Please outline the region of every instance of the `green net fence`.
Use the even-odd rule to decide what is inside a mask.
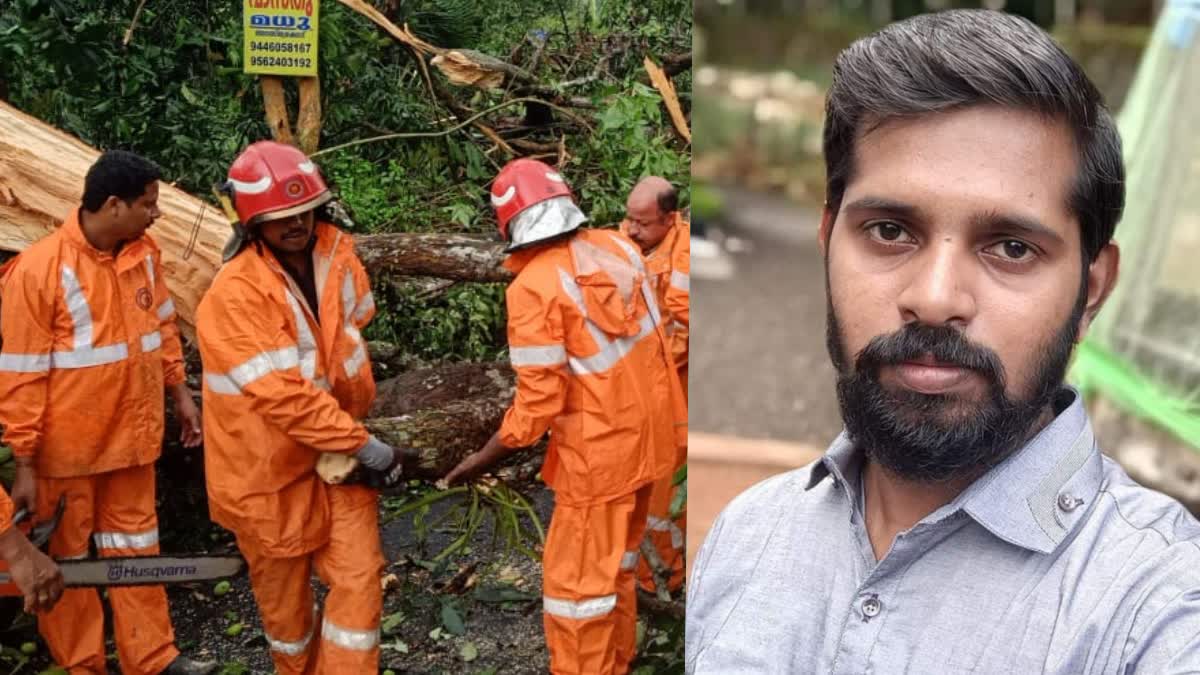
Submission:
[[[1168,0],[1158,20],[1119,119],[1127,171],[1127,207],[1115,236],[1121,248],[1120,281],[1076,356],[1070,378],[1087,394],[1100,393],[1129,413],[1153,423],[1200,451],[1200,0]]]

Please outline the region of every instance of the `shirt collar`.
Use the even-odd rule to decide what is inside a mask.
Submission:
[[[939,521],[961,509],[995,536],[1014,545],[1042,553],[1052,552],[1082,519],[1099,493],[1102,480],[1102,460],[1080,395],[1075,389],[1067,388],[1060,395],[1064,400],[1070,395],[1070,403],[1044,428],[1021,448],[977,480],[953,501],[925,518],[923,522]],[[813,467],[806,491],[830,476],[845,488],[845,494],[854,497],[858,481],[849,482],[847,478],[856,476],[859,452],[843,431],[831,445],[819,464]]]
[[[96,249],[87,239],[82,230],[80,214],[81,208],[71,210],[61,226],[62,235],[73,245],[97,260],[116,260],[117,269],[119,273],[143,263],[145,256],[149,255],[151,250],[146,243],[148,236],[144,235],[137,239],[124,242],[115,257],[109,252]]]

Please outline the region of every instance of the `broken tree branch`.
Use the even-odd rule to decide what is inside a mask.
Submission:
[[[670,115],[676,132],[687,142],[691,144],[691,137],[687,122],[680,107],[673,83],[657,65],[647,55],[643,63],[651,81],[662,97]]]
[[[589,123],[573,113],[561,107],[538,98],[530,97],[520,97],[500,103],[472,116],[458,125],[436,132],[413,132],[390,134],[357,140],[331,147],[312,154],[311,158],[357,145],[379,141],[403,138],[434,138],[448,135],[473,123],[477,120],[491,113],[514,104],[530,102],[541,103],[558,111],[570,118],[589,131],[594,129]]]
[[[122,42],[122,47],[128,47],[131,41],[133,33],[137,25],[140,16],[146,3],[146,0],[141,0],[138,5],[132,18],[131,22],[124,35]]]

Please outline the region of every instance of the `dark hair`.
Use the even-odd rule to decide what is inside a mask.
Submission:
[[[667,214],[675,211],[678,207],[678,193],[674,185],[669,187],[658,193],[656,197],[657,206],[660,213]]]
[[[86,175],[82,204],[84,208],[90,212],[97,212],[109,197],[115,196],[130,204],[144,194],[148,185],[161,178],[161,169],[152,161],[134,153],[121,150],[110,150],[103,153],[97,161],[91,166]]]
[[[1079,66],[1044,31],[1022,17],[986,10],[952,10],[917,16],[892,24],[852,44],[840,54],[833,69],[833,82],[827,97],[823,145],[827,179],[826,192],[827,207],[836,214],[854,170],[854,147],[857,137],[894,118],[986,104],[1032,111],[1066,122],[1073,132],[1079,165],[1067,207],[1079,219],[1085,263],[1090,263],[1111,238],[1124,207],[1124,171],[1119,134],[1098,90]]]

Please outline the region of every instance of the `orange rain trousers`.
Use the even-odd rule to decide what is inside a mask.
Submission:
[[[159,553],[157,521],[155,510],[155,477],[153,463],[90,476],[37,479],[37,512],[44,516],[53,512],[61,493],[67,495],[65,512],[48,545],[53,558],[87,558],[90,535],[95,541],[99,557],[154,555]],[[165,589],[161,585],[108,588],[120,669],[125,675],[158,674],[177,657]],[[55,662],[74,675],[82,673],[106,673],[103,612],[98,592],[91,588],[67,588],[54,608],[38,615],[38,628]]]
[[[251,583],[277,672],[283,675],[316,673],[327,675],[377,673],[380,655],[379,631],[382,609],[381,573],[385,563],[381,549],[378,524],[377,491],[363,486],[331,486],[327,487],[330,513],[330,535],[328,543],[310,554],[294,557],[271,557],[264,555],[251,539],[238,538],[238,544],[249,565]],[[330,588],[320,617],[314,602],[310,579],[314,567],[321,581]]]
[[[653,482],[649,503],[645,537],[655,549],[664,564],[664,571],[667,575],[667,589],[672,592],[679,590],[684,582],[685,566],[686,505],[674,520],[670,516],[670,505],[678,490],[672,474]],[[655,593],[656,585],[650,565],[643,555],[638,557],[637,576],[639,585],[647,592]],[[686,449],[681,449],[676,468],[686,463]]]
[[[547,537],[543,558],[544,628],[551,660],[550,669],[554,675],[606,675],[627,673],[636,652],[637,603],[634,571],[639,543],[643,536],[652,485],[645,485],[637,491],[604,503],[582,506],[556,505]]]

